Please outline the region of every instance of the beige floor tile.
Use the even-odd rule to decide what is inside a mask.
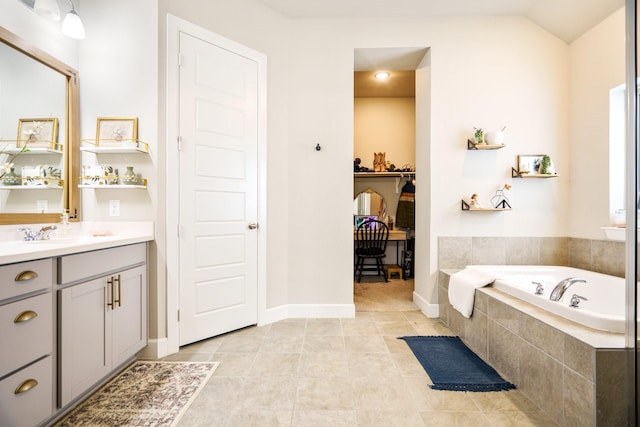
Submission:
[[[352,378],[368,377],[367,378],[384,376],[385,377],[395,377],[399,376],[399,371],[394,364],[390,353],[348,353],[349,372],[351,377]]]
[[[300,378],[298,382],[295,405],[294,410],[354,410],[354,395],[351,383],[348,378],[338,377],[324,378],[310,377]]]
[[[181,352],[167,356],[161,360],[168,361],[192,361],[197,362],[212,361],[212,353]]]
[[[238,408],[249,411],[257,410],[260,411],[292,411],[295,399],[297,383],[297,378],[282,377],[247,377],[243,387],[237,400],[238,404]]]
[[[261,336],[247,335],[229,335],[224,340],[216,352],[219,353],[244,353],[257,352],[265,338]]]
[[[302,353],[299,368],[299,377],[315,377],[326,378],[335,376],[344,377],[349,377],[349,372],[348,357],[347,353],[341,352],[337,353]]]
[[[387,346],[383,337],[379,336],[345,336],[344,338],[345,348],[347,352],[382,353],[388,353],[389,351]]]
[[[493,426],[483,413],[478,411],[468,411],[464,412],[452,411],[422,411],[421,415],[424,426],[451,427],[493,427]]]
[[[381,410],[379,411],[358,411],[357,415],[358,419],[358,425],[364,427],[421,427],[424,425],[418,411],[391,411]]]
[[[300,353],[258,353],[249,372],[249,376],[260,377],[285,376],[292,377],[297,377],[298,373],[298,368],[300,360]]]
[[[284,335],[270,335],[265,337],[259,351],[267,353],[298,353],[302,351],[304,337],[301,335],[288,336]]]
[[[246,427],[293,426],[299,427],[412,426],[458,426],[462,427],[515,426],[554,426],[554,422],[542,414],[519,390],[491,393],[476,393],[437,391],[430,388],[431,380],[404,341],[396,338],[405,335],[455,335],[437,319],[429,319],[407,302],[414,284],[393,280],[388,283],[363,283],[360,290],[366,298],[356,298],[356,317],[352,319],[289,319],[261,327],[250,327],[184,347],[170,360],[211,360],[221,362],[209,382],[202,390],[180,422],[181,427],[204,426]]]
[[[308,320],[306,325],[305,336],[342,336],[342,330],[341,325],[339,321],[335,321],[313,320]]]
[[[360,411],[375,411],[383,408],[388,411],[415,411],[417,408],[414,401],[407,396],[406,385],[403,380],[396,377],[361,377],[352,379],[352,383],[355,395],[355,402],[356,408]]]
[[[341,352],[345,351],[344,340],[342,336],[305,336],[303,346],[303,352],[323,353],[324,352]]]
[[[320,410],[299,410],[295,409],[293,414],[292,423],[291,422],[292,427],[354,427],[358,426],[356,412],[352,411]]]
[[[491,411],[484,413],[489,420],[491,426],[500,427],[557,427],[558,424],[542,413],[538,412],[503,411]]]

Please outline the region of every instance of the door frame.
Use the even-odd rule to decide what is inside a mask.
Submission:
[[[166,211],[166,281],[167,285],[166,304],[167,352],[171,354],[179,351],[179,327],[178,323],[179,295],[179,207],[175,201],[179,199],[179,181],[168,177],[179,177],[178,162],[173,161],[178,150],[179,108],[179,35],[185,33],[252,60],[258,64],[258,143],[257,151],[258,167],[258,230],[257,313],[258,325],[262,324],[266,314],[267,256],[267,136],[266,113],[267,59],[265,55],[173,15],[167,14],[166,101],[166,173],[165,177],[166,183],[165,205]]]

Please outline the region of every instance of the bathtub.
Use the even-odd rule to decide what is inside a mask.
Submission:
[[[498,279],[491,285],[496,289],[557,315],[591,328],[618,333],[625,333],[625,279],[585,270],[561,266],[530,266],[508,265],[471,265],[466,267],[490,272]],[[586,283],[575,283],[567,289],[560,301],[551,301],[549,297],[554,287],[562,280],[571,277],[585,278]],[[580,303],[578,308],[568,307],[573,294],[585,297]],[[543,294],[535,295],[536,285],[531,282],[540,282],[544,288]]]

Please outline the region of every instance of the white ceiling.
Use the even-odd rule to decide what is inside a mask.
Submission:
[[[288,17],[297,19],[308,18],[354,18],[440,16],[502,15],[521,15],[528,18],[559,38],[569,43],[624,5],[625,0],[258,0],[262,3]]]

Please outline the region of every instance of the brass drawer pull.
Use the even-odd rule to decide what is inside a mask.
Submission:
[[[119,273],[118,275],[114,280],[117,284],[118,294],[118,298],[114,301],[118,303],[118,307],[122,306],[121,305],[121,281]]]
[[[14,323],[20,323],[29,321],[36,318],[38,315],[37,313],[31,310],[28,310],[21,313],[14,319]]]
[[[14,394],[18,395],[19,394],[24,393],[34,388],[38,385],[38,382],[34,379],[28,379],[21,383],[16,389],[14,393]]]
[[[107,285],[111,286],[110,287],[110,302],[107,303],[107,306],[111,307],[112,310],[116,309],[115,308],[115,303],[114,284],[113,277],[110,277],[107,281]],[[108,288],[106,292],[109,292]]]
[[[29,271],[24,271],[20,273],[15,277],[15,281],[18,282],[22,281],[26,281],[34,279],[38,277],[38,275],[35,271],[27,270]]]

